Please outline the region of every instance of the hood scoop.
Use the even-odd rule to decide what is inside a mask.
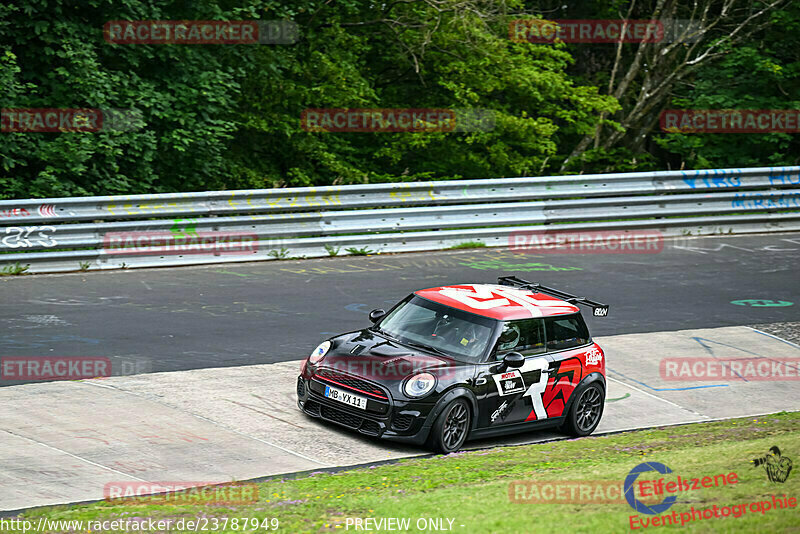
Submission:
[[[361,352],[363,352],[366,347],[364,345],[358,344],[350,350],[350,354],[357,355],[361,354]]]
[[[439,358],[418,355],[410,357],[406,357],[409,355],[402,355],[391,358],[383,363],[388,366],[403,364],[409,364],[420,369],[430,367],[438,367],[445,366],[446,362]]]
[[[377,356],[390,357],[398,357],[412,355],[408,350],[396,347],[386,344],[379,344],[381,345],[376,345],[371,348],[370,353]]]

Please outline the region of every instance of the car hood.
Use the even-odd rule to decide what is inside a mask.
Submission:
[[[342,335],[331,340],[332,346],[319,367],[333,368],[339,371],[371,379],[382,381],[395,379],[400,380],[419,372],[430,372],[438,375],[447,370],[451,371],[456,367],[465,365],[445,356],[429,354],[388,339],[373,331],[367,329]]]

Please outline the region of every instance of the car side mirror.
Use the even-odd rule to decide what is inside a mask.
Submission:
[[[501,366],[503,371],[509,368],[519,368],[523,366],[525,362],[525,358],[521,353],[512,351],[504,355]]]
[[[382,309],[373,309],[369,314],[369,318],[372,323],[376,323],[382,319],[386,315],[386,311]]]

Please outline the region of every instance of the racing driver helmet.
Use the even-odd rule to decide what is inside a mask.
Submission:
[[[520,330],[518,326],[512,323],[506,323],[503,328],[498,340],[498,352],[509,351],[518,345],[518,343],[521,336]]]

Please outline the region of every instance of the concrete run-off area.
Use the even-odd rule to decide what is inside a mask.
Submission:
[[[297,409],[294,390],[299,361],[260,365],[158,373],[69,382],[56,382],[11,386],[0,389],[0,510],[14,510],[43,505],[102,499],[106,485],[134,481],[222,482],[381,461],[426,454],[424,450],[361,437],[343,429],[308,418]],[[738,377],[715,380],[665,380],[661,363],[664,358],[700,358],[724,361],[735,360],[800,361],[800,346],[745,326],[621,335],[596,338],[606,351],[608,370],[608,391],[604,416],[597,433],[795,410],[800,410],[800,380],[748,380]],[[529,443],[562,437],[549,431],[468,443],[473,448]]]

